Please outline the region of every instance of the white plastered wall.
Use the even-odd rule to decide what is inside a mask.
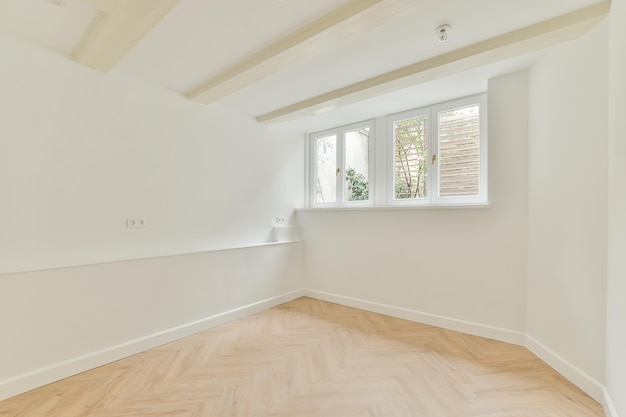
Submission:
[[[103,74],[77,64],[63,54],[8,37],[0,37],[0,50],[3,55],[0,103],[0,189],[3,201],[0,208],[0,273],[182,253],[264,242],[270,239],[275,216],[291,217],[294,206],[302,204],[303,152],[302,134],[259,125],[252,117],[240,116],[216,106],[204,106],[187,100],[182,94],[157,88],[117,72]],[[148,227],[141,229],[126,229],[126,217],[145,217]]]
[[[0,275],[0,327],[2,331],[0,363],[0,400],[60,379],[195,333],[301,296],[303,259],[302,242],[294,242],[238,249],[119,262]]]
[[[610,82],[609,103],[609,182],[608,251],[607,328],[606,379],[608,406],[613,415],[608,417],[626,416],[626,185],[626,55],[626,0],[613,0],[610,19],[610,41],[609,78]]]
[[[226,321],[299,295],[303,274],[302,243],[287,243],[221,251],[215,249],[268,243],[276,215],[290,218],[296,205],[302,204],[303,156],[302,134],[258,125],[252,118],[237,115],[215,106],[208,107],[191,102],[178,93],[156,88],[118,73],[103,74],[74,63],[69,57],[4,35],[0,39],[2,61],[0,81],[0,196],[0,399]],[[126,217],[145,217],[147,228],[126,229]]]
[[[305,240],[307,286],[322,296],[335,296],[358,299],[442,317],[522,332],[525,327],[527,183],[527,73],[523,72],[491,80],[489,84],[489,137],[490,207],[471,209],[439,209],[339,211],[304,210],[297,213]]]
[[[608,95],[608,22],[603,22],[579,40],[553,48],[530,70],[529,85],[530,110],[529,159],[529,232],[527,322],[527,332],[535,344],[576,368],[578,373],[600,387],[604,380],[607,219],[607,127]]]

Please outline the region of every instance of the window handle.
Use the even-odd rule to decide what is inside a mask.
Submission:
[[[340,168],[337,168],[336,171],[336,175],[339,175],[340,171]]]
[[[432,164],[434,165],[436,161],[437,157],[437,156],[433,154],[432,157]]]

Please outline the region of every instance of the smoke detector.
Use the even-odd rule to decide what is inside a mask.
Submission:
[[[451,26],[447,24],[443,24],[436,28],[436,33],[438,37],[439,42],[444,42],[447,40],[448,36],[448,31],[450,31],[451,27]]]

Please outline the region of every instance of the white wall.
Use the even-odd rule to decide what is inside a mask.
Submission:
[[[0,275],[0,326],[2,330],[0,364],[0,400],[19,393],[194,333],[298,297],[303,286],[303,243],[297,242],[220,251],[11,274]]]
[[[612,417],[626,416],[626,258],[626,189],[625,185],[626,175],[626,120],[624,116],[626,111],[626,0],[613,0],[610,19],[610,51],[609,78],[610,82],[609,113],[609,191],[608,242],[607,341],[606,370],[606,383],[609,394],[617,413]]]
[[[289,217],[303,200],[303,135],[260,126],[253,119],[232,114],[216,106],[208,107],[190,102],[181,95],[147,85],[118,73],[102,74],[76,64],[64,55],[8,37],[0,37],[0,114],[0,320],[0,399],[215,324],[234,315],[218,316],[228,310],[246,307],[246,313],[264,299],[263,307],[296,294],[303,285],[302,244],[293,243],[161,258],[157,257],[268,242],[276,215]],[[124,224],[128,216],[146,217],[149,226],[143,229],[127,229]]]
[[[512,330],[522,331],[524,327],[526,265],[527,173],[527,73],[518,73],[491,81],[489,87],[489,158],[491,207],[472,209],[437,209],[350,211],[298,211],[298,220],[306,241],[305,257],[308,288],[329,293]]]
[[[614,0],[611,31],[611,140],[607,143],[608,82],[607,24],[603,24],[578,41],[555,48],[529,74],[522,72],[489,81],[490,208],[347,211],[299,211],[298,216],[306,242],[215,252],[202,251],[268,241],[274,216],[289,216],[302,202],[303,140],[293,132],[267,128],[218,107],[195,105],[176,93],[152,87],[118,73],[101,74],[79,66],[60,54],[7,37],[0,37],[3,62],[0,71],[0,196],[0,327],[3,331],[0,361],[0,398],[170,339],[216,323],[225,311],[298,294],[301,287],[528,334],[596,380],[603,383],[607,254],[608,249],[608,319],[606,327],[606,383],[617,411],[626,415],[626,356],[625,219],[626,144],[624,140],[625,36],[624,0]],[[147,229],[125,229],[127,216],[147,217]],[[570,181],[577,169],[586,174]],[[166,258],[161,255],[203,252]],[[306,284],[301,280],[306,257]]]
[[[3,116],[0,125],[0,273],[187,252],[268,241],[276,215],[290,216],[295,205],[302,205],[303,147],[301,134],[260,126],[252,119],[230,113],[216,106],[209,107],[191,102],[178,93],[159,89],[118,73],[103,74],[86,68],[55,52],[7,37],[0,37],[0,52],[3,56],[0,81],[0,111]],[[126,217],[145,217],[149,223],[146,229],[126,229]]]
[[[606,290],[607,186],[608,26],[606,21],[578,40],[554,48],[531,68],[529,81],[530,117],[529,163],[529,238],[527,331],[530,336],[600,383],[604,382],[605,310]]]

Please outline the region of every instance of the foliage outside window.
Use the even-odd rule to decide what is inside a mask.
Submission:
[[[395,158],[395,162],[394,191],[396,199],[417,198],[423,198],[427,196],[428,165],[426,160],[428,152],[428,145],[426,139],[426,128],[427,118],[424,116],[394,122]]]
[[[384,206],[467,205],[483,205],[487,203],[487,175],[486,96],[483,94],[379,118],[374,121],[334,129],[310,135],[312,172],[309,178],[310,200],[312,207],[373,205]],[[386,125],[386,137],[377,139],[387,143],[387,159],[374,170],[374,163],[373,128],[375,122]],[[378,176],[377,185],[385,184],[382,194],[374,195],[374,172]]]
[[[366,177],[362,174],[357,172],[356,169],[349,167],[346,173],[347,188],[349,192],[348,195],[348,201],[361,201],[369,199],[369,182]]]
[[[311,135],[313,146],[313,183],[311,187],[314,191],[312,197],[312,204],[317,206],[340,205],[358,205],[371,204],[370,165],[370,143],[372,131],[370,123],[363,123]]]

